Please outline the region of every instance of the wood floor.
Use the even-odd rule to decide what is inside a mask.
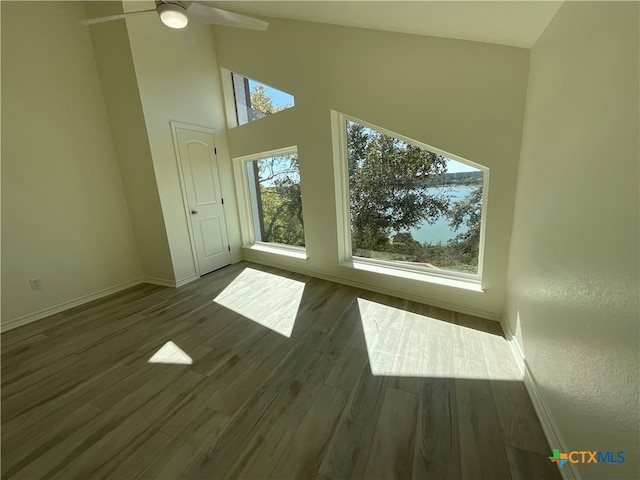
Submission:
[[[551,453],[498,324],[484,320],[253,264],[241,263],[215,272],[179,289],[143,285],[2,334],[2,478],[219,479],[358,479],[461,478],[510,479],[561,478],[548,457]],[[170,340],[193,360],[191,365],[147,363],[150,358]]]

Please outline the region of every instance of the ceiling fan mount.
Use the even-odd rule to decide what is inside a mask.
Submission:
[[[266,31],[269,26],[268,22],[251,17],[224,10],[196,1],[171,1],[155,0],[155,9],[130,12],[108,16],[94,18],[81,21],[82,25],[92,25],[152,12],[156,12],[164,25],[174,29],[181,29],[187,27],[190,22],[217,25],[229,26],[255,30]]]
[[[184,28],[188,25],[189,19],[186,7],[180,2],[170,2],[156,1],[156,10],[163,24],[171,28],[178,29]]]

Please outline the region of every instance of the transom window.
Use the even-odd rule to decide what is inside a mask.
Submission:
[[[244,173],[254,241],[298,247],[305,247],[302,197],[300,185],[300,174],[297,155],[297,151],[288,151],[260,158],[243,161]]]
[[[483,231],[484,203],[488,169],[462,159],[357,120],[340,115],[339,120],[342,129],[343,153],[342,171],[347,180],[344,185],[345,233],[349,236],[344,255],[358,261],[372,262],[397,268],[473,278],[479,277]]]
[[[237,125],[242,125],[247,123],[276,113],[291,107],[295,106],[295,100],[293,96],[287,93],[254,80],[232,72],[231,74],[237,121]]]

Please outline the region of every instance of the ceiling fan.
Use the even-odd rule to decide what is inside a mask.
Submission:
[[[155,0],[156,8],[88,19],[80,22],[84,25],[89,25],[111,21],[132,16],[154,12],[158,14],[163,24],[170,28],[179,29],[185,28],[189,22],[229,26],[264,31],[269,27],[268,22],[217,8],[195,1],[169,1]]]

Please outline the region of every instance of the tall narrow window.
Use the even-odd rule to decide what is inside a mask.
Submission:
[[[291,107],[295,106],[295,100],[293,96],[287,93],[238,74],[232,73],[232,80],[238,125],[242,125],[247,123],[276,113]]]
[[[411,142],[354,121],[346,121],[346,141],[351,237],[351,252],[354,258],[363,258],[390,263],[399,268],[441,270],[476,276],[478,271],[483,205],[484,170],[463,161],[447,157]]]
[[[305,247],[302,207],[302,198],[300,186],[300,175],[296,152],[290,152],[246,162],[245,167],[251,214],[251,219],[255,241]]]

